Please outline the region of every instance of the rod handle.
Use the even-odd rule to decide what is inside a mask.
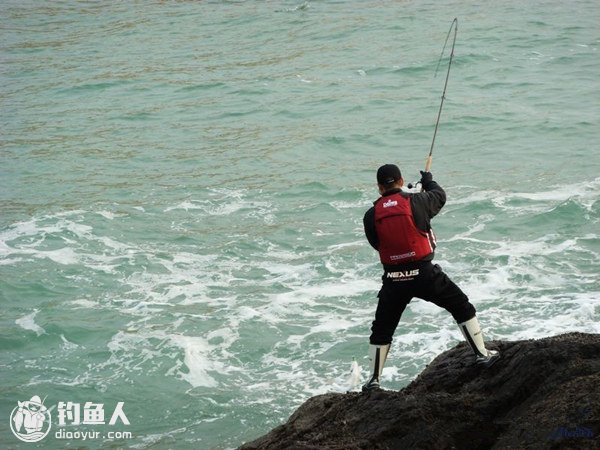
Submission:
[[[425,172],[430,172],[430,170],[432,162],[432,155],[429,155],[426,160],[425,168]]]

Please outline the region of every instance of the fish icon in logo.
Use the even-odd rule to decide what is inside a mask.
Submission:
[[[49,433],[51,426],[51,419],[50,412],[43,403],[39,396],[35,395],[29,401],[17,402],[18,405],[12,410],[10,418],[10,426],[13,433],[17,438],[25,442],[37,442],[43,439]]]

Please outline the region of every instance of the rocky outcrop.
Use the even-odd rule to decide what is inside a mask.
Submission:
[[[370,393],[326,394],[310,398],[285,423],[264,436],[241,447],[245,450],[266,449],[489,449],[600,449],[600,334],[570,333],[544,339],[510,342],[493,340],[488,346],[502,351],[502,358],[488,369],[475,365],[470,351],[464,343],[436,357],[412,383],[400,391],[379,391]]]

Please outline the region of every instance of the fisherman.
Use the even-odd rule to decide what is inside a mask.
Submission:
[[[380,376],[390,348],[393,335],[403,312],[413,297],[421,298],[445,309],[452,314],[469,345],[475,354],[477,363],[486,366],[493,364],[500,356],[498,351],[486,349],[474,306],[458,286],[444,273],[439,265],[432,263],[436,243],[430,220],[439,212],[446,202],[446,192],[434,181],[431,172],[421,172],[422,192],[410,193],[402,191],[404,181],[399,168],[393,164],[385,164],[377,170],[377,182],[381,196],[365,214],[363,222],[366,236],[371,246],[378,251],[384,269],[382,286],[378,294],[378,304],[371,330],[369,354],[370,360],[370,379],[363,387],[363,392],[380,388]]]

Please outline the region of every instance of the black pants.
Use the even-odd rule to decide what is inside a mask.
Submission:
[[[475,307],[470,303],[468,298],[456,284],[452,282],[439,265],[435,265],[430,262],[420,262],[409,265],[398,266],[394,271],[386,270],[382,278],[383,283],[378,295],[378,304],[371,330],[370,343],[376,345],[385,345],[392,342],[392,338],[403,312],[414,296],[435,304],[447,310],[459,324],[475,317]]]

